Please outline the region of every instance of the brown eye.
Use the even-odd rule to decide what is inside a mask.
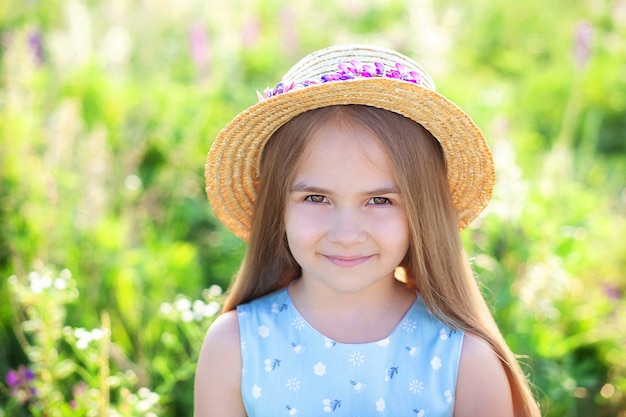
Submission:
[[[315,203],[324,203],[326,200],[324,196],[320,195],[310,195],[306,197],[305,200],[308,201]]]
[[[369,203],[375,205],[381,205],[390,204],[390,202],[388,198],[380,197],[374,197],[370,199]]]

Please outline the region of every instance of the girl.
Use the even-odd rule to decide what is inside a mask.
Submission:
[[[539,416],[539,411],[520,366],[501,335],[480,292],[461,244],[459,232],[483,210],[490,198],[494,181],[493,161],[481,132],[463,111],[435,91],[432,80],[414,61],[394,51],[371,46],[351,45],[323,49],[308,56],[295,65],[274,89],[266,90],[260,102],[238,115],[218,136],[211,149],[206,167],[207,195],[218,218],[250,244],[220,316],[209,329],[200,354],[195,383],[195,416],[362,416]]]

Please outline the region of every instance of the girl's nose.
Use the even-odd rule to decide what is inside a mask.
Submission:
[[[344,246],[348,246],[364,242],[367,238],[367,233],[360,215],[352,210],[342,208],[337,210],[336,216],[332,220],[326,236],[330,242]]]

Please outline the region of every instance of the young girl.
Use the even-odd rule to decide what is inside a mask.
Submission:
[[[226,300],[223,312],[207,333],[199,359],[195,384],[195,416],[234,416],[456,416],[539,416],[539,411],[522,370],[501,335],[480,292],[463,249],[458,233],[481,212],[490,199],[495,177],[492,158],[481,132],[463,111],[435,91],[431,78],[413,60],[388,49],[359,45],[326,48],[309,55],[294,66],[274,89],[266,90],[259,103],[245,110],[223,129],[212,146],[206,168],[207,194],[217,217],[248,244],[246,255]]]

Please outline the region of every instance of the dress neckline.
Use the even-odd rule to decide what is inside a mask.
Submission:
[[[294,304],[287,287],[282,290],[283,294],[287,301],[288,306],[293,310],[296,319],[300,324],[304,326],[324,340],[326,345],[337,346],[335,345],[351,347],[376,345],[381,346],[385,346],[389,344],[390,339],[402,329],[406,321],[421,300],[419,293],[416,294],[416,298],[398,322],[387,336],[381,339],[369,342],[349,343],[337,341],[325,335],[313,326],[303,317]]]

